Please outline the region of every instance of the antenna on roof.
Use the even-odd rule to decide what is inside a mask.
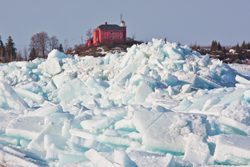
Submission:
[[[124,21],[122,19],[123,14],[121,12],[120,17],[120,22]]]

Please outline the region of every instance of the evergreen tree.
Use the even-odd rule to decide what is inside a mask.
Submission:
[[[218,46],[217,41],[213,40],[210,48],[211,51],[215,51],[218,50]]]
[[[64,52],[62,44],[60,42],[59,48],[58,46],[58,50],[61,52]]]
[[[247,49],[247,44],[246,46],[245,42],[244,40],[241,46],[241,49]]]
[[[31,50],[29,57],[29,60],[35,60],[33,59],[37,58],[36,48],[35,50],[34,46]]]
[[[16,50],[15,45],[10,35],[7,40],[7,42],[5,46],[5,55],[11,60],[9,61],[14,61],[16,58]]]
[[[237,53],[241,54],[239,53],[241,53],[241,49],[238,43],[237,44],[235,47],[236,54]]]
[[[218,42],[218,49],[219,51],[223,49],[222,48],[220,44],[220,42]]]
[[[5,47],[1,39],[1,35],[0,38],[0,57],[2,60],[5,54]]]

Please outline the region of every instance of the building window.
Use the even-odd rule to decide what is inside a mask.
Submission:
[[[121,34],[121,31],[119,31],[119,34]]]
[[[121,39],[121,36],[119,36],[119,39]]]
[[[104,35],[103,39],[107,38],[105,37]]]
[[[110,34],[114,34],[114,32],[112,31],[110,31]]]
[[[105,31],[103,31],[103,34],[105,34]]]
[[[112,37],[110,37],[110,39],[115,39]]]

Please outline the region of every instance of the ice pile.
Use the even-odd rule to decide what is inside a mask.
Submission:
[[[154,39],[147,44],[134,45],[123,53],[109,53],[104,57],[70,57],[54,49],[48,56],[48,60],[38,59],[28,62],[13,62],[6,64],[0,64],[0,104],[1,110],[0,121],[0,164],[6,165],[37,166],[114,166],[119,167],[148,166],[193,166],[240,165],[250,165],[250,103],[250,82],[221,61],[209,58],[209,56],[194,52],[187,46],[179,46],[175,43],[166,43],[161,40]]]

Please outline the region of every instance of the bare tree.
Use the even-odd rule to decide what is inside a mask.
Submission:
[[[135,36],[135,32],[132,37],[132,38],[134,41],[136,37]]]
[[[16,60],[18,61],[22,61],[22,54],[20,50],[17,52]]]
[[[31,41],[29,47],[31,48],[29,48],[31,51],[33,47],[35,49],[37,54],[40,56],[45,57],[45,54],[47,54],[49,42],[49,38],[47,33],[43,31],[43,32],[38,33],[34,35],[31,37]]]
[[[92,30],[90,29],[88,29],[86,33],[87,39],[87,40],[91,40],[92,36]]]
[[[64,48],[65,54],[67,52],[69,47],[68,43],[68,39],[64,39]]]
[[[54,49],[57,49],[59,46],[59,41],[55,35],[53,36],[49,39],[50,49],[50,51]]]
[[[28,52],[27,51],[26,45],[25,44],[23,51],[24,56],[24,60],[27,61]]]

